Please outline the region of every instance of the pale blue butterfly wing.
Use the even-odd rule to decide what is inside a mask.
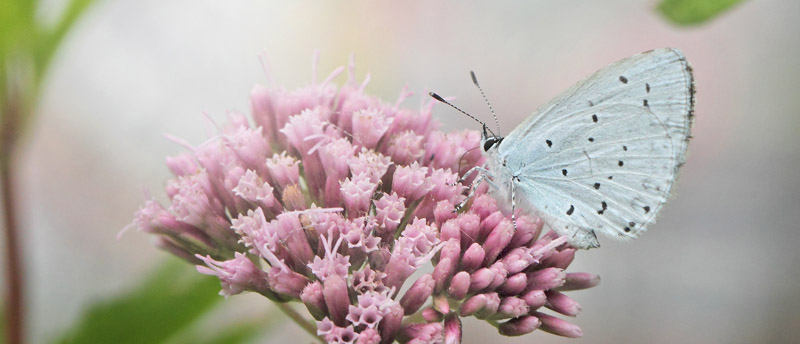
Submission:
[[[691,69],[682,54],[674,49],[658,49],[628,58],[601,69],[540,108],[510,133],[497,148],[486,153],[489,167],[495,180],[510,180],[516,192],[515,199],[519,205],[542,217],[551,228],[560,234],[569,236],[572,244],[578,247],[598,247],[595,232],[622,238],[633,238],[646,229],[666,201],[676,177],[677,171],[684,161],[691,127],[694,90]],[[503,193],[497,198],[510,200],[509,190],[498,188],[494,193]]]

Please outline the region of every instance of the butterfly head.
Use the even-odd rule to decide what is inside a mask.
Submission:
[[[492,135],[490,137],[485,124],[483,126],[481,145],[484,151],[484,152],[488,152],[490,149],[499,147],[499,146],[503,139],[503,137]]]

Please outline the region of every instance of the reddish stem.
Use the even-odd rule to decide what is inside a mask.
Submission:
[[[3,109],[4,113],[0,129],[0,176],[0,191],[2,195],[3,213],[5,233],[5,251],[6,291],[5,304],[6,334],[6,344],[19,344],[24,343],[24,315],[23,260],[18,234],[16,202],[15,191],[14,159],[18,125],[18,121],[21,109],[9,98]]]
[[[12,344],[18,344],[23,342],[23,322],[24,316],[22,304],[23,303],[22,272],[21,266],[22,260],[20,252],[16,218],[13,175],[11,167],[7,164],[0,165],[0,177],[2,185],[5,224],[6,264],[7,282],[5,315],[6,319],[7,343]]]

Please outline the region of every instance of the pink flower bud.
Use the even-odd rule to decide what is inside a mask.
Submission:
[[[513,318],[527,314],[529,312],[529,308],[523,299],[515,297],[507,297],[501,300],[500,305],[496,314],[492,316],[492,319],[502,319]]]
[[[443,223],[451,219],[455,218],[457,214],[452,211],[456,208],[455,207],[454,203],[446,200],[443,200],[436,203],[433,214],[435,219],[435,223],[441,228]],[[441,240],[446,240],[445,238]]]
[[[270,95],[270,91],[263,86],[259,85],[255,85],[251,91],[250,95],[252,116],[256,124],[262,127],[266,137],[272,139],[276,136],[275,127],[275,116]]]
[[[534,310],[544,306],[547,301],[547,297],[544,291],[535,289],[524,293],[521,297],[532,310]]]
[[[572,248],[568,248],[563,250],[555,252],[549,257],[543,260],[541,264],[542,268],[549,267],[554,267],[562,269],[566,269],[571,263],[574,259],[576,249]]]
[[[348,289],[346,281],[341,277],[337,275],[331,275],[323,282],[323,294],[326,306],[331,319],[337,326],[345,326],[350,304],[348,293]]]
[[[468,247],[474,242],[478,241],[478,237],[480,229],[480,218],[476,215],[472,213],[466,213],[468,214],[463,214],[456,219],[461,233],[461,243],[462,247]]]
[[[423,306],[430,296],[432,295],[434,287],[434,281],[431,274],[425,274],[418,279],[405,293],[399,302],[403,308],[406,316],[416,313],[419,308]]]
[[[390,288],[394,287],[399,289],[408,277],[416,270],[415,257],[411,249],[409,248],[395,247],[395,248],[385,268],[387,276],[383,284]]]
[[[181,176],[195,174],[199,168],[194,158],[191,154],[187,153],[182,153],[176,156],[168,156],[166,159],[166,165],[175,176]]]
[[[440,238],[443,242],[452,239],[460,240],[461,234],[461,228],[457,225],[457,220],[451,219],[444,222],[441,226]]]
[[[501,294],[508,295],[517,295],[526,289],[527,283],[527,277],[525,273],[520,272],[509,277],[506,280],[498,289]]]
[[[574,300],[570,298],[564,294],[553,290],[545,291],[547,298],[547,303],[544,305],[548,308],[559,313],[569,316],[577,316],[582,309],[580,305]]]
[[[444,344],[460,344],[462,336],[462,326],[460,318],[454,314],[450,314],[445,318],[444,325]]]
[[[411,165],[405,166],[399,166],[395,171],[393,179],[392,190],[402,197],[406,198],[408,204],[408,202],[422,198],[427,192],[430,192],[433,186],[426,177],[428,172],[428,168],[424,166],[420,166],[417,162],[413,162]]]
[[[353,138],[354,142],[369,149],[375,148],[378,142],[390,126],[392,119],[387,117],[383,112],[378,109],[369,109],[355,112],[352,115],[352,120]]]
[[[422,310],[421,315],[423,319],[427,322],[432,323],[436,323],[440,322],[444,319],[444,315],[432,307],[430,307]]]
[[[542,219],[538,218],[532,218],[528,216],[517,216],[516,222],[517,224],[517,228],[511,241],[508,245],[513,248],[527,246],[535,240],[540,234],[544,223]]]
[[[497,313],[501,303],[501,299],[497,293],[490,293],[482,294],[486,296],[486,300],[485,305],[474,315],[477,317],[482,319],[486,319],[492,317]]]
[[[320,160],[328,176],[335,176],[338,178],[343,178],[347,176],[350,170],[347,160],[354,157],[355,147],[345,138],[338,138],[326,143],[320,149]]]
[[[292,211],[298,211],[307,209],[307,207],[303,193],[297,184],[285,186],[282,195],[282,201],[286,209]]]
[[[442,342],[443,338],[443,325],[440,323],[412,323],[405,326],[402,331],[399,338],[401,342],[416,343],[422,344],[423,343],[435,343]]]
[[[358,333],[358,339],[356,340],[356,344],[379,344],[381,341],[381,337],[379,333],[376,329],[368,328]]]
[[[504,283],[508,274],[507,270],[502,262],[495,262],[490,268],[494,274],[494,279],[487,288],[489,290],[493,290],[497,288]]]
[[[167,237],[162,236],[157,238],[155,245],[158,248],[168,252],[181,259],[182,259],[191,264],[196,265],[202,264],[203,262],[191,253],[188,249],[183,247],[176,243],[171,239]]]
[[[322,284],[318,281],[309,283],[303,290],[300,296],[301,301],[305,304],[310,313],[315,319],[320,320],[328,313],[323,294],[323,289]]]
[[[486,217],[481,220],[480,229],[478,236],[478,241],[488,237],[488,235],[504,222],[508,221],[510,222],[504,214],[498,210]],[[512,232],[512,236],[507,239],[510,242],[511,237],[514,237]]]
[[[266,169],[264,165],[264,160],[268,157],[270,150],[269,144],[262,134],[262,128],[258,128],[252,129],[246,126],[240,126],[235,130],[223,136],[224,143],[228,145],[245,168],[254,170],[260,173],[266,173]]]
[[[565,279],[564,285],[555,289],[559,291],[565,291],[587,289],[596,286],[600,284],[600,277],[597,275],[589,273],[567,273]]]
[[[513,274],[524,270],[528,267],[535,262],[535,257],[533,257],[528,247],[518,247],[505,254],[501,261],[503,262],[507,269],[509,273]]]
[[[495,275],[495,271],[489,268],[482,268],[472,273],[471,278],[471,282],[469,290],[470,294],[471,293],[483,290],[489,286],[493,282]]]
[[[481,310],[486,306],[488,298],[485,294],[479,294],[471,297],[461,304],[459,311],[459,313],[462,317],[466,317],[474,314]]]
[[[532,289],[547,290],[559,287],[564,284],[566,275],[564,270],[556,268],[546,268],[546,269],[534,271],[528,278],[528,289]]]
[[[558,335],[571,338],[577,338],[582,336],[582,331],[578,326],[561,319],[539,312],[535,312],[533,315],[537,317],[541,322],[540,329],[547,332]]]
[[[384,238],[388,238],[389,236],[393,236],[396,229],[405,214],[406,207],[404,203],[405,199],[393,192],[391,195],[384,193],[380,199],[374,202],[375,206],[376,216],[378,223],[382,226],[379,230],[379,235]]]
[[[347,158],[352,157],[355,149],[346,138],[342,138],[336,139],[331,142],[324,142],[333,139],[328,136],[323,136],[320,140],[319,144],[323,144],[319,150],[319,155],[320,161],[325,171],[326,176],[324,198],[324,202],[326,206],[338,206],[342,204],[342,191],[340,193],[341,183],[347,176],[349,172],[349,167],[347,164]]]
[[[483,245],[486,252],[486,260],[491,262],[495,260],[498,256],[507,246],[514,234],[514,228],[512,223],[506,219],[498,224],[491,232]]]
[[[424,150],[422,146],[423,136],[418,135],[411,131],[406,131],[393,136],[386,150],[386,154],[390,156],[398,165],[407,165],[415,161],[418,161],[424,154]]]
[[[381,343],[391,343],[402,329],[403,314],[404,314],[403,308],[398,303],[394,303],[385,309],[383,319],[379,325],[379,330],[382,339]]]
[[[299,161],[293,157],[288,155],[287,155],[285,151],[280,154],[274,154],[272,158],[267,160],[266,163],[267,169],[272,179],[275,183],[275,185],[278,189],[282,189],[287,186],[291,185],[295,185],[299,183]]]
[[[348,217],[352,219],[365,214],[370,205],[372,196],[377,186],[377,184],[371,182],[368,175],[365,173],[363,174],[355,175],[349,179],[347,179],[341,183],[341,191],[347,211]]]
[[[169,236],[177,236],[197,240],[209,247],[213,247],[214,243],[208,235],[196,227],[178,220],[175,216],[154,200],[149,200],[135,213],[135,218],[132,224],[142,231],[155,234],[165,234]],[[189,256],[194,257],[191,253]]]
[[[451,280],[447,291],[451,298],[455,300],[459,300],[464,298],[467,293],[468,289],[470,285],[470,276],[468,272],[464,271],[459,271],[461,272],[456,273]]]
[[[262,180],[253,170],[247,170],[245,174],[240,178],[237,186],[232,190],[236,196],[240,197],[245,200],[267,209],[271,208],[275,205],[276,201],[273,194],[273,189],[267,182]]]
[[[522,317],[515,318],[508,321],[499,325],[498,329],[500,333],[505,336],[520,336],[532,332],[538,328],[541,324],[538,318],[534,316],[520,316]]]
[[[372,150],[368,150],[363,148],[355,157],[350,157],[347,161],[351,171],[351,174],[355,175],[359,174],[366,173],[370,176],[370,182],[377,183],[385,175],[392,162],[390,158],[382,155]]]
[[[428,180],[433,187],[430,193],[434,200],[444,200],[453,201],[462,189],[461,185],[453,185],[459,177],[449,170],[436,169],[431,172]]]
[[[494,198],[487,194],[481,194],[476,196],[470,209],[470,212],[476,215],[480,218],[485,218],[494,213],[498,211],[497,202]]]
[[[435,282],[435,287],[434,291],[437,293],[441,293],[445,288],[451,277],[454,272],[454,265],[450,258],[444,258],[439,260],[435,267],[432,275]]]
[[[299,298],[301,293],[305,286],[310,281],[303,275],[299,274],[284,267],[274,267],[269,271],[268,278],[268,282],[271,289],[278,293],[288,295],[294,298]]]
[[[477,243],[473,243],[465,252],[462,259],[461,264],[461,269],[470,272],[474,271],[481,266],[484,260],[485,256],[485,252],[482,246]]]
[[[267,281],[267,273],[258,268],[253,262],[248,259],[246,255],[236,252],[234,259],[229,260],[222,262],[214,260],[208,256],[196,256],[204,262],[206,266],[197,265],[198,272],[208,275],[213,275],[219,277],[222,288],[219,294],[226,297],[240,293],[244,291],[269,292],[269,287]]]

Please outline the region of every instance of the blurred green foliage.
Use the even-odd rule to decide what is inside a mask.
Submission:
[[[742,0],[663,0],[658,6],[658,11],[669,20],[675,24],[688,26],[701,24],[731,8],[738,3],[742,2]]]
[[[258,323],[237,323],[227,328],[217,328],[212,335],[200,336],[194,327],[207,314],[224,298],[219,295],[220,285],[218,278],[199,274],[184,262],[176,259],[171,259],[136,289],[105,301],[101,301],[89,307],[71,329],[53,342],[62,344],[73,343],[160,343],[166,342],[183,343],[240,343],[250,340],[263,329]]]
[[[0,5],[0,125],[14,130],[6,130],[4,134],[15,136],[2,138],[5,143],[14,143],[29,122],[33,112],[33,108],[43,79],[54,55],[66,35],[78,19],[95,0],[68,0],[64,10],[53,23],[46,23],[37,12],[40,2],[35,0],[1,0]]]

